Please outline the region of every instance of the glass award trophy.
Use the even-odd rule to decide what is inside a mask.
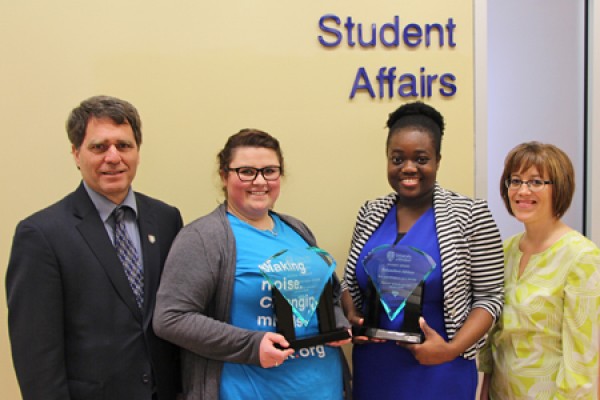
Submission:
[[[336,262],[330,254],[318,247],[310,247],[284,250],[274,255],[258,267],[271,287],[272,297],[276,320],[277,332],[283,335],[290,344],[291,348],[298,349],[345,339],[351,337],[347,329],[336,328],[333,299],[333,290],[331,278],[336,266]],[[319,333],[309,337],[296,337],[295,326],[307,326],[314,316],[318,319]]]
[[[437,265],[429,255],[414,247],[401,245],[383,245],[372,250],[363,261],[363,267],[369,279],[368,288],[366,295],[363,326],[353,328],[353,334],[363,336],[409,343],[422,343],[424,338],[419,325],[424,294],[424,281]],[[396,331],[381,329],[379,322],[383,311],[390,321],[394,321],[402,310],[404,310],[404,320],[400,329]]]

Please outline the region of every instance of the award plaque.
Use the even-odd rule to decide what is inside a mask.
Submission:
[[[424,294],[424,281],[437,265],[429,255],[414,247],[401,245],[383,245],[372,250],[363,261],[363,267],[369,279],[365,305],[363,326],[353,328],[353,334],[363,336],[409,343],[422,343],[424,338],[419,325]],[[394,320],[403,309],[405,318],[399,331],[381,329],[379,323],[383,311],[390,321]]]
[[[336,266],[336,262],[330,254],[318,247],[310,247],[284,250],[274,255],[258,267],[271,287],[272,298],[276,320],[277,332],[283,335],[290,344],[290,348],[298,349],[345,339],[351,337],[347,330],[336,328],[333,299],[333,290],[331,278]],[[318,319],[319,333],[309,337],[296,337],[295,326],[307,326],[314,316]]]

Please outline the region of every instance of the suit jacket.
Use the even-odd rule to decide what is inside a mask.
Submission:
[[[139,310],[121,264],[97,210],[82,184],[76,190],[57,203],[21,221],[17,227],[6,276],[9,328],[14,365],[24,400],[82,399],[131,400],[150,400],[154,391],[159,400],[172,400],[180,389],[178,348],[154,335],[151,320],[155,304],[155,297],[165,260],[171,244],[183,223],[178,209],[136,192],[138,220],[144,266],[144,310]]]

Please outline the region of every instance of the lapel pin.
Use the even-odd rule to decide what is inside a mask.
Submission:
[[[150,234],[149,233],[148,238],[149,242],[152,244],[154,244],[156,241],[156,237],[154,235]]]

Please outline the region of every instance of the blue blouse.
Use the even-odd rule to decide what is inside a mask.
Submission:
[[[450,399],[471,400],[475,398],[477,383],[477,374],[475,361],[458,357],[450,362],[434,366],[422,366],[408,350],[391,341],[355,345],[353,349],[353,383],[354,399],[376,399],[380,400],[393,399],[413,399],[427,400]],[[425,281],[424,294],[422,314],[428,325],[435,330],[447,341],[448,337],[445,328],[443,309],[443,283],[439,247],[436,231],[434,211],[430,208],[397,243],[413,246],[430,255],[437,265]],[[389,212],[380,226],[373,234],[363,248],[358,260],[356,275],[359,287],[363,294],[367,289],[368,279],[362,262],[372,249],[381,245],[394,243],[397,236],[396,205]],[[380,327],[389,330],[399,330],[404,320],[404,310],[391,322],[384,311],[380,317]]]

